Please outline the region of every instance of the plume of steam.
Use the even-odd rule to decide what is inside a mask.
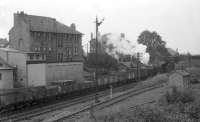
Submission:
[[[128,54],[132,55],[134,53],[134,49],[135,47],[130,41],[126,39],[124,34],[119,35],[117,34],[107,34],[107,39],[102,39],[102,43],[105,45],[106,51],[109,54],[117,58],[118,58],[119,54]]]
[[[147,47],[141,44],[139,44],[135,41],[134,43],[134,41],[130,41],[127,39],[126,38],[124,33],[119,34],[115,34],[109,33],[107,34],[103,34],[105,35],[101,36],[101,39],[100,39],[105,51],[110,55],[118,59],[120,55],[127,55],[136,56],[137,51],[138,52],[140,52],[144,55],[143,56],[141,59],[142,62],[147,64],[148,62],[149,57],[148,53],[145,53],[146,48]]]

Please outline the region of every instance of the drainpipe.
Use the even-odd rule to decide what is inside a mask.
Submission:
[[[8,51],[6,51],[6,60],[9,64],[8,59]]]

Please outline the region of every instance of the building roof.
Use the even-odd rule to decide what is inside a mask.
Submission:
[[[8,69],[6,70],[14,69],[14,67],[7,63],[4,59],[0,57],[0,61],[1,67],[0,65],[0,70],[5,70]]]
[[[80,32],[76,30],[71,27],[65,25],[59,22],[54,18],[47,17],[41,16],[29,15],[22,12],[21,13],[17,13],[18,15],[23,17],[26,23],[29,23],[30,27],[30,30],[33,31],[48,32],[61,33],[78,34],[83,34],[81,33]]]
[[[12,52],[22,52],[24,51],[17,50],[13,48],[0,48],[1,51]]]
[[[3,46],[8,44],[9,43],[7,39],[5,38],[0,38],[0,45],[4,45]]]
[[[178,53],[174,50],[170,48],[167,48],[168,53],[172,56],[176,56],[177,54]]]
[[[136,64],[135,63],[131,63],[130,61],[126,62],[120,62],[120,64],[122,64],[128,68],[132,67],[136,67]]]
[[[37,53],[41,53],[39,52],[32,52],[19,50],[12,48],[7,47],[5,48],[0,48],[0,51],[11,52],[19,53],[30,54],[35,53],[33,54]]]
[[[177,70],[174,72],[183,76],[189,76],[191,74],[189,73],[184,70]]]

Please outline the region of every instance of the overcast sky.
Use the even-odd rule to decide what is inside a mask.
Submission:
[[[46,16],[52,17],[65,24],[69,25],[72,23],[76,23],[77,29],[83,33],[84,33],[83,42],[83,46],[89,41],[90,35],[95,29],[94,23],[96,14],[101,18],[105,17],[105,21],[100,28],[101,33],[105,33],[109,32],[116,33],[125,33],[127,39],[136,42],[137,38],[142,31],[147,29],[151,31],[157,31],[167,43],[167,46],[174,49],[178,48],[180,52],[190,52],[193,54],[200,54],[200,0],[0,0],[0,37],[8,37],[8,33],[9,29],[13,26],[13,13],[19,11],[23,11],[28,14]]]

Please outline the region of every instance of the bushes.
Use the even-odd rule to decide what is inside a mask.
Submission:
[[[187,89],[186,89],[183,91],[178,90],[176,87],[173,87],[171,93],[170,92],[166,92],[166,95],[165,93],[164,97],[166,101],[166,103],[171,104],[178,103],[180,102],[185,104],[186,103],[193,102],[195,98],[194,98],[193,94],[194,94],[191,90]]]
[[[158,109],[156,109],[152,107],[138,107],[137,109],[133,110],[116,111],[112,111],[106,114],[107,113],[101,113],[96,116],[97,119],[96,122],[171,122],[165,115],[165,113],[164,113]]]
[[[124,106],[106,109],[107,111],[100,112],[93,114],[95,115],[95,119],[93,118],[89,118],[91,119],[83,122],[90,122],[94,121],[99,122],[200,122],[200,100],[196,94],[192,91],[190,89],[180,90],[175,87],[173,87],[171,92],[167,92],[163,95],[161,103],[166,103],[155,106],[148,106],[150,105],[143,106],[139,106],[135,108],[129,108],[129,106]]]
[[[166,92],[166,93],[163,97],[161,101],[161,104],[165,112],[175,114],[184,116],[185,118],[190,120],[192,122],[200,121],[200,99],[198,99],[199,95],[198,97],[194,92],[189,89],[181,90],[179,90],[175,87],[173,87],[171,92]]]
[[[200,100],[199,99],[195,101],[190,105],[189,104],[187,111],[186,109],[186,114],[188,114],[190,118],[197,120],[199,120],[200,118]]]
[[[135,122],[137,120],[141,120],[138,122],[171,122],[169,118],[168,119],[164,111],[162,111],[158,108],[154,107],[143,107],[145,108],[140,108],[134,111],[135,113],[135,118],[134,116],[135,120],[132,122]]]

